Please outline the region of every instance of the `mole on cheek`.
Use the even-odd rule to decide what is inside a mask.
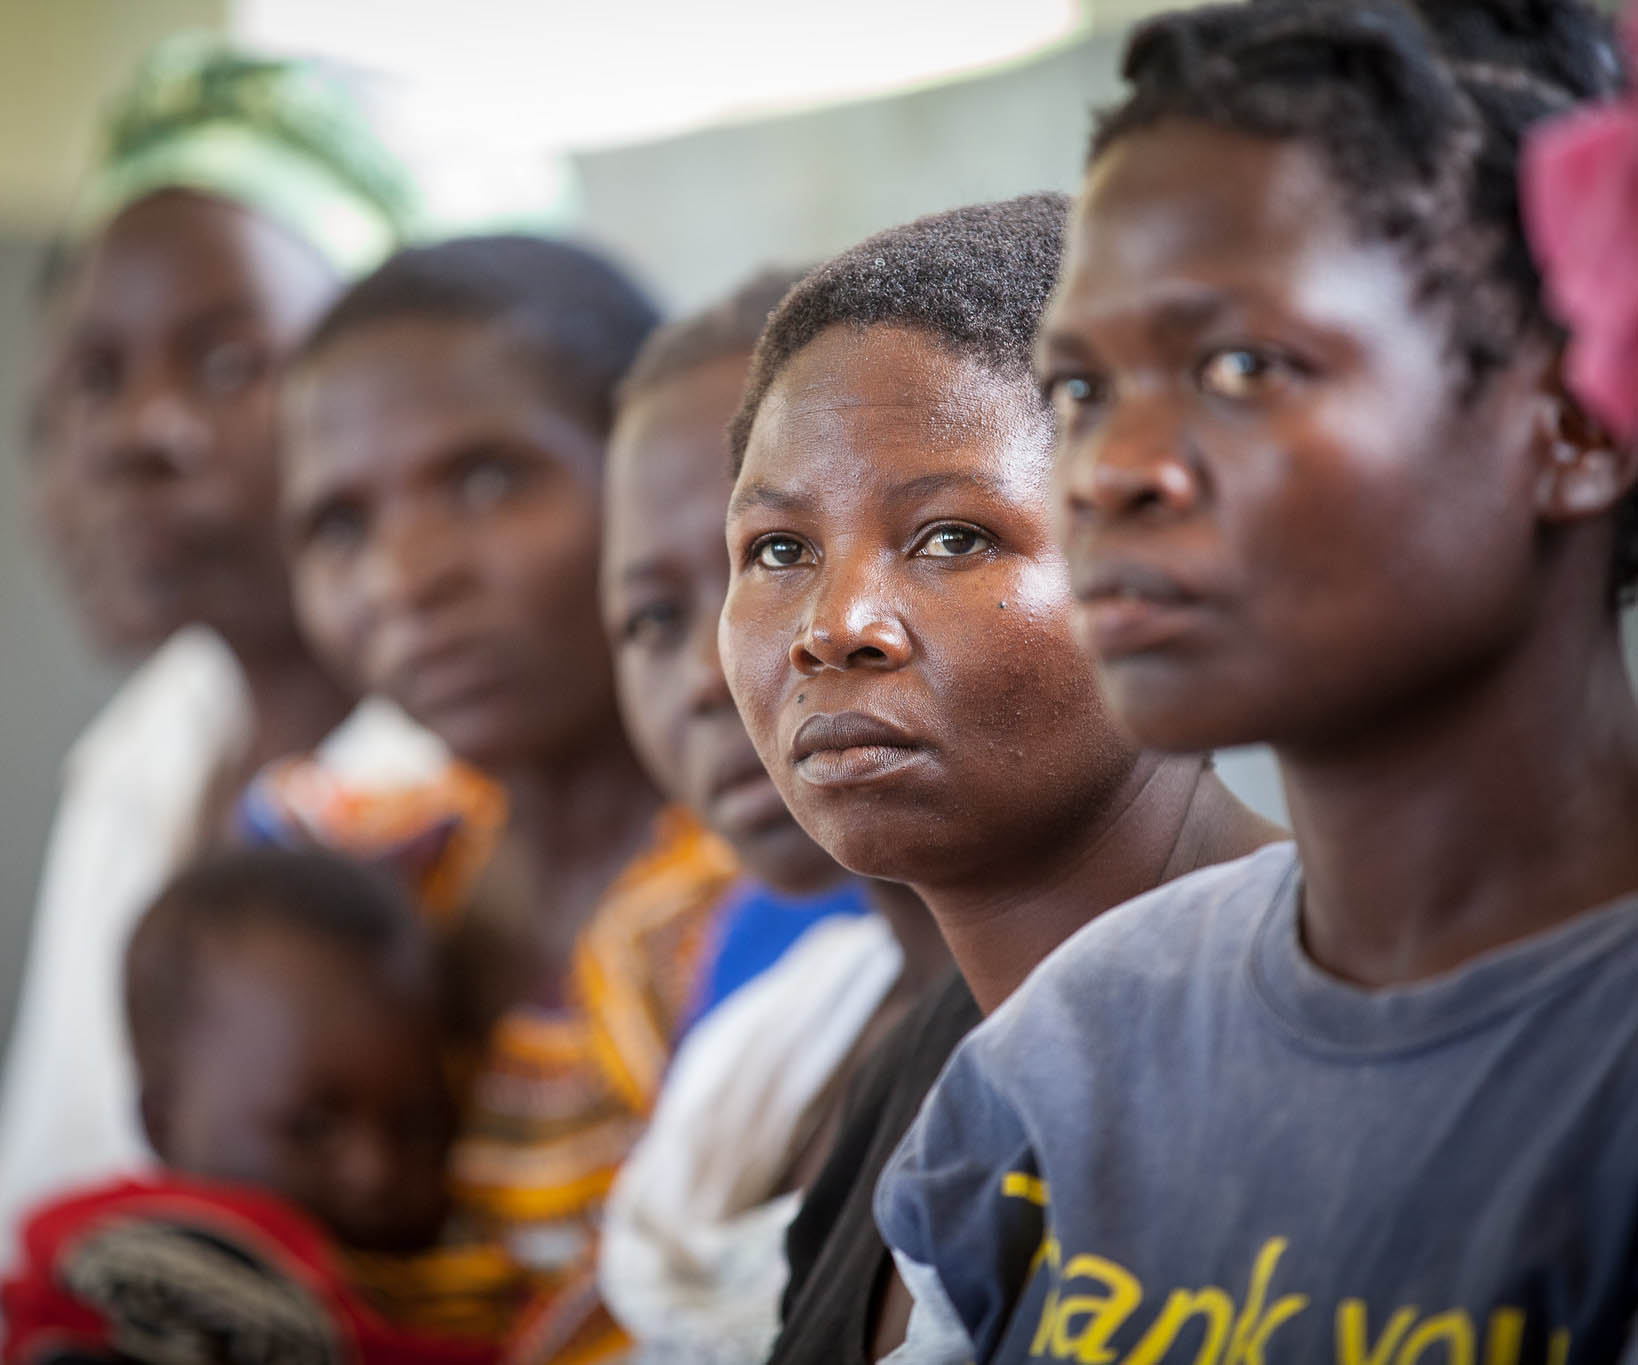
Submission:
[[[798,694],[795,702],[799,705],[805,703],[805,694]]]

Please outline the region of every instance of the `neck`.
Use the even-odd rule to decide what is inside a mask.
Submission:
[[[654,820],[664,804],[633,755],[613,716],[592,741],[573,752],[496,774],[507,788],[511,806],[511,832],[526,861],[533,902],[543,909],[537,923],[548,976],[555,978],[566,967],[574,942],[614,880],[651,841]]]
[[[868,895],[873,908],[887,922],[904,956],[896,990],[918,995],[950,962],[951,955],[937,924],[921,899],[914,890],[901,884],[873,880],[868,883]]]
[[[1280,831],[1241,806],[1200,756],[1171,757],[1144,753],[1113,795],[1060,846],[1034,862],[1021,877],[1015,861],[991,881],[968,879],[958,885],[917,887],[939,924],[951,952],[985,1014],[992,1012],[1052,950],[1100,913],[1164,882],[1210,863],[1240,856],[1282,836]]]
[[[323,672],[294,631],[278,647],[245,648],[229,640],[243,673],[250,700],[253,732],[244,765],[247,776],[275,758],[312,749],[344,720],[355,699]]]
[[[1281,750],[1281,764],[1304,871],[1303,934],[1315,962],[1339,977],[1375,988],[1427,978],[1638,888],[1638,722],[1613,621],[1588,622],[1569,610],[1526,649],[1475,679],[1451,688],[1432,706],[1419,698],[1415,716],[1362,728],[1348,744],[1321,752]]]

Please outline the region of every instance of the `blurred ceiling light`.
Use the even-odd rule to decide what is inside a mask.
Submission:
[[[233,0],[231,28],[243,40],[272,49],[330,58],[364,71],[412,85],[438,105],[439,120],[483,133],[498,128],[529,128],[537,145],[582,150],[667,136],[701,126],[903,89],[1023,56],[1081,30],[1086,13],[1078,0],[640,0]]]
[[[394,141],[403,147],[428,189],[435,219],[450,227],[484,221],[563,220],[573,216],[573,175],[562,153],[663,138],[719,123],[771,115],[928,84],[1029,55],[1084,30],[1092,0],[578,0],[232,0],[230,25],[235,37],[266,50],[324,58],[358,74]]]

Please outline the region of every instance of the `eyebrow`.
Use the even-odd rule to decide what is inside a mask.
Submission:
[[[926,474],[897,484],[885,491],[884,500],[896,503],[914,503],[936,493],[958,490],[978,491],[999,497],[1006,495],[1006,482],[991,475],[969,471],[949,471]],[[765,483],[753,483],[734,495],[729,508],[730,516],[754,506],[781,512],[790,512],[807,506],[812,500],[805,495],[786,491]]]
[[[753,483],[735,491],[731,499],[728,511],[729,516],[752,507],[763,507],[778,511],[790,511],[805,504],[807,500],[801,495],[784,491],[765,483]]]
[[[1211,290],[1180,293],[1160,300],[1144,320],[1147,332],[1153,337],[1186,338],[1217,320],[1224,314],[1243,306],[1243,299],[1235,293]],[[1039,371],[1053,355],[1081,356],[1086,349],[1076,326],[1075,315],[1072,310],[1065,322],[1043,329],[1037,339],[1034,351],[1034,364]]]
[[[208,332],[217,328],[255,320],[259,310],[247,300],[227,300],[204,308],[184,319],[178,329],[185,333]]]
[[[967,471],[953,471],[927,474],[901,483],[888,490],[888,498],[897,502],[914,502],[936,493],[955,490],[971,490],[1004,497],[1006,491],[1005,482],[990,475]]]
[[[1151,323],[1151,329],[1157,333],[1191,333],[1213,322],[1226,312],[1240,305],[1240,299],[1226,294],[1213,292],[1166,299],[1160,305]]]
[[[670,561],[664,557],[655,556],[624,566],[619,573],[617,581],[623,585],[630,585],[672,577]]]
[[[245,300],[228,300],[209,305],[179,320],[172,333],[190,344],[221,329],[255,321],[258,315],[257,308]],[[63,331],[62,350],[68,350],[104,343],[111,337],[118,338],[121,330],[118,326],[111,326],[105,318],[80,318]]]

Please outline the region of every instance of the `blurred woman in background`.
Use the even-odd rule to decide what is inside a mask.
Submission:
[[[219,828],[241,782],[270,756],[313,744],[344,716],[350,699],[317,665],[297,632],[277,536],[273,396],[281,362],[344,280],[392,248],[409,213],[407,189],[344,95],[307,66],[250,58],[184,40],[157,51],[120,105],[47,274],[33,472],[39,519],[90,635],[113,657],[146,660],[73,750],[46,866],[0,1104],[0,1261],[22,1208],[56,1189],[148,1162],[119,1015],[118,960],[135,914],[174,868]]]
[[[358,689],[389,697],[498,789],[505,806],[500,837],[467,910],[506,928],[510,950],[468,962],[462,972],[471,1023],[489,1039],[452,1165],[463,1212],[536,1272],[542,1290],[522,1331],[526,1358],[597,1359],[623,1341],[595,1295],[596,1223],[614,1173],[641,1131],[699,980],[716,903],[738,873],[731,852],[683,812],[667,808],[637,761],[620,722],[597,596],[604,452],[613,417],[615,387],[658,315],[625,274],[590,251],[538,237],[470,237],[401,252],[342,298],[318,325],[293,367],[285,395],[284,510],[298,612],[320,656]],[[465,1271],[446,1265],[404,1296],[456,1290]],[[371,822],[366,814],[318,834],[344,847]]]

